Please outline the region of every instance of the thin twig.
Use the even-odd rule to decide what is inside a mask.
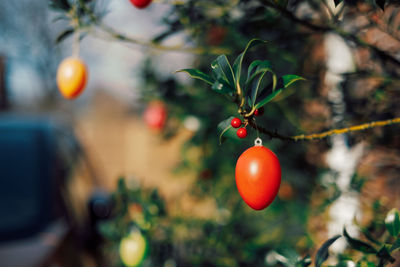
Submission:
[[[174,52],[187,53],[199,55],[206,54],[230,54],[232,51],[228,48],[211,46],[209,47],[187,47],[184,45],[164,46],[150,41],[144,41],[139,39],[135,37],[129,36],[118,31],[102,22],[100,18],[86,5],[81,2],[81,6],[85,11],[88,15],[92,23],[99,29],[107,34],[114,39],[128,43],[135,44],[144,47],[156,50],[168,52]],[[179,5],[185,2],[179,1],[173,1],[173,5]]]
[[[228,48],[214,47],[186,47],[183,45],[166,46],[151,42],[140,40],[136,38],[128,36],[119,32],[107,25],[103,23],[97,23],[98,28],[110,35],[113,38],[121,41],[130,43],[157,50],[162,51],[177,52],[195,54],[199,55],[204,54],[228,54],[232,51]]]
[[[287,136],[279,134],[280,133],[270,131],[260,126],[253,122],[254,121],[249,120],[249,125],[260,132],[267,135],[272,138],[282,139],[283,140],[300,141],[309,140],[322,139],[332,135],[338,134],[342,134],[350,132],[360,131],[373,128],[396,124],[400,124],[400,117],[381,121],[375,121],[349,127],[338,129],[332,129],[324,132],[304,135],[306,134],[291,136]]]

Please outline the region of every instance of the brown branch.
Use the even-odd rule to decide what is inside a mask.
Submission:
[[[278,138],[276,139],[295,141],[309,140],[322,139],[332,135],[338,134],[342,134],[350,132],[360,131],[373,128],[386,126],[400,123],[400,117],[382,121],[378,121],[370,122],[359,125],[338,129],[334,129],[319,133],[309,134],[305,135],[305,134],[293,136],[287,136],[279,134],[280,133],[270,131],[258,125],[254,121],[249,120],[249,125],[260,132],[267,135],[272,138]]]

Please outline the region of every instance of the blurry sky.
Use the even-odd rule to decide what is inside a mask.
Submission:
[[[62,59],[71,55],[72,47],[72,38],[68,38],[59,45],[55,45],[54,41],[60,32],[68,26],[65,21],[53,22],[53,20],[58,14],[47,7],[48,0],[20,0],[16,1],[0,1],[0,53],[7,56],[7,84],[12,102],[21,105],[31,105],[41,98],[44,93],[55,88],[55,78],[57,66]],[[139,85],[137,67],[149,51],[139,46],[101,39],[90,36],[83,39],[81,44],[80,55],[86,62],[89,68],[89,82],[86,91],[77,102],[86,102],[93,94],[99,88],[109,91],[124,101],[132,102],[136,97],[135,90]],[[154,3],[147,8],[140,10],[133,7],[128,0],[97,1],[109,4],[106,5],[109,12],[106,16],[104,22],[119,31],[141,39],[147,40],[161,32],[164,27],[161,22],[162,16],[168,12],[169,6],[161,4]],[[157,71],[162,75],[169,75],[178,69],[190,66],[191,56],[186,54],[178,53],[159,53],[155,51],[150,51],[157,63]],[[165,42],[172,44],[181,43],[182,36],[175,36]]]

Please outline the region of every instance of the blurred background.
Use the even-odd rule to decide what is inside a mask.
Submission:
[[[236,105],[204,83],[176,70],[193,67],[210,74],[212,61],[220,54],[226,54],[231,63],[251,39],[258,38],[268,42],[249,51],[244,60],[244,66],[257,59],[270,60],[276,74],[301,74],[306,80],[293,85],[265,107],[265,114],[256,123],[271,131],[287,135],[317,132],[375,121],[400,117],[399,100],[400,56],[399,7],[396,1],[284,1],[278,0],[154,1],[144,9],[135,8],[134,1],[66,0],[0,1],[0,266],[308,266],[311,260],[324,258],[316,252],[326,240],[342,233],[344,226],[353,239],[341,237],[332,246],[328,264],[342,266],[399,266],[399,230],[385,230],[385,216],[389,210],[400,207],[400,136],[396,125],[375,128],[360,132],[332,136],[319,140],[292,142],[261,135],[264,145],[276,153],[282,166],[282,182],[278,196],[270,207],[262,211],[251,210],[239,196],[235,182],[235,164],[241,153],[254,144],[257,133],[253,128],[245,140],[228,139],[220,146],[218,124],[231,116],[238,116]],[[57,89],[56,76],[60,62],[74,53],[74,33],[80,40],[79,57],[86,63],[89,74],[85,91],[75,100],[64,99]],[[164,118],[159,124],[150,122],[157,116]]]

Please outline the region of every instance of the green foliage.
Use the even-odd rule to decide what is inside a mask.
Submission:
[[[61,42],[72,34],[73,34],[75,30],[72,28],[70,28],[68,29],[63,32],[57,37],[55,41],[56,43],[60,43]]]
[[[379,250],[375,249],[373,245],[350,236],[344,227],[343,231],[343,235],[351,249],[362,252],[365,256],[359,260],[349,258],[348,256],[341,258],[336,266],[354,266],[357,262],[357,266],[364,267],[381,266],[385,266],[388,262],[392,263],[396,262],[392,255],[393,251],[399,248],[399,237],[392,243],[385,240],[385,244],[381,245],[380,246]],[[288,253],[282,253],[280,254],[273,250],[269,255],[270,258],[281,263],[285,266],[307,266],[312,263],[308,255],[302,258],[294,252]],[[324,242],[317,252],[315,258],[315,266],[319,267],[323,266],[323,264],[329,257],[329,247],[337,240],[343,236],[341,235],[337,235]],[[366,260],[365,255],[372,254],[376,256],[377,262],[369,260]],[[386,216],[390,216],[399,211],[393,208]],[[371,237],[371,233],[364,228],[361,232]],[[378,241],[374,239],[373,242],[378,245],[384,243],[383,241]],[[385,232],[381,232],[381,239],[385,239]]]
[[[340,235],[336,235],[338,236],[333,237],[328,240],[321,246],[317,252],[315,260],[315,265],[316,267],[320,267],[324,261],[325,262],[327,260],[329,255],[328,252],[329,247],[338,239],[342,236]]]
[[[253,120],[252,116],[255,110],[264,106],[275,98],[285,89],[297,81],[305,79],[297,75],[284,75],[278,78],[272,68],[270,61],[257,59],[250,63],[247,68],[247,75],[242,74],[244,68],[243,61],[248,50],[256,46],[267,42],[257,39],[251,39],[248,43],[242,53],[236,58],[232,67],[225,55],[220,55],[211,63],[212,75],[210,76],[197,69],[183,69],[176,72],[184,72],[188,74],[193,78],[198,79],[212,85],[211,88],[215,91],[229,96],[238,106],[238,114],[243,117],[246,126],[249,118]],[[231,117],[219,123],[218,127],[221,133],[219,139],[221,144],[226,135],[230,138],[235,138],[232,127],[228,125]],[[268,73],[270,74],[270,83],[265,85],[265,79]],[[247,77],[244,83],[244,77]]]
[[[350,237],[345,228],[343,230],[343,235],[346,239],[346,240],[350,245],[353,248],[367,254],[373,254],[377,253],[377,250],[372,246],[367,243],[357,239]]]
[[[223,149],[217,145],[228,139],[239,140],[229,122],[235,116],[240,117],[245,124],[250,122],[282,132],[303,131],[303,125],[311,124],[318,128],[318,120],[304,115],[303,106],[310,100],[318,99],[321,104],[325,101],[318,92],[321,84],[318,71],[311,71],[309,60],[314,54],[305,51],[322,31],[313,32],[307,25],[315,21],[296,17],[298,9],[305,1],[268,0],[230,1],[188,0],[181,4],[172,5],[163,20],[164,30],[156,35],[148,45],[160,44],[169,37],[184,31],[187,36],[188,44],[200,47],[206,53],[194,59],[195,68],[180,70],[196,80],[189,86],[179,83],[174,76],[165,77],[156,72],[149,59],[137,74],[142,79],[141,94],[144,102],[154,98],[162,99],[168,106],[171,119],[163,134],[166,139],[171,137],[183,127],[183,123],[189,116],[199,119],[201,126],[184,145],[182,151],[182,160],[174,171],[179,172],[190,170],[198,173],[199,178],[189,190],[192,195],[200,199],[210,198],[215,202],[216,214],[204,219],[170,215],[165,212],[164,203],[155,191],[139,188],[128,188],[121,182],[114,196],[116,207],[113,219],[101,226],[103,235],[108,241],[113,252],[131,227],[139,228],[149,239],[151,248],[150,257],[144,266],[161,266],[173,259],[177,266],[267,266],[265,259],[270,255],[275,256],[275,266],[308,266],[312,263],[309,256],[302,257],[315,245],[306,230],[310,215],[319,214],[342,194],[335,182],[318,188],[320,167],[313,163],[321,156],[320,151],[310,158],[310,152],[318,148],[298,143],[294,146],[278,140],[268,140],[268,145],[279,156],[283,169],[283,180],[293,188],[293,198],[279,197],[266,211],[256,212],[249,210],[240,199],[233,179],[235,159],[249,146],[249,142],[225,142]],[[376,216],[371,226],[359,228],[364,237],[359,239],[351,238],[345,230],[343,234],[350,246],[345,255],[339,255],[339,266],[382,266],[392,261],[392,254],[400,248],[398,233],[398,214],[394,213],[394,220],[387,219],[385,223]],[[104,25],[101,20],[104,9],[96,10],[98,1],[76,1],[56,0],[50,5],[63,14],[60,18],[69,20],[69,24],[56,40],[61,42],[75,31],[104,30]],[[372,108],[366,109],[364,100],[358,103],[350,96],[355,90],[345,83],[344,98],[349,103],[346,117],[358,120],[376,117],[376,105],[386,101],[385,116],[391,116],[396,97],[386,84],[374,93]],[[320,248],[314,261],[320,267],[328,257],[328,248],[339,236],[330,239]],[[310,205],[311,194],[315,189],[329,192],[314,211]],[[136,40],[112,30],[106,26],[105,36],[137,44]],[[211,44],[209,35],[214,26],[224,30],[225,34],[218,44]],[[397,132],[393,130],[392,134],[381,139],[382,146],[396,142]],[[228,49],[227,55],[210,56],[211,46]],[[361,193],[365,180],[353,177],[352,188]],[[328,31],[342,30],[334,17],[326,26],[321,20],[321,27],[333,27]],[[307,1],[312,12],[320,12],[322,1]],[[376,9],[384,7],[386,1],[370,0],[364,2]],[[261,107],[267,108],[264,116],[255,118],[254,110]],[[193,147],[202,154],[199,159],[191,160],[190,153]],[[306,89],[299,82],[295,89],[289,85],[305,79],[301,76],[307,77]],[[354,1],[335,0],[335,4],[353,5]],[[132,217],[129,210],[137,210],[138,204],[143,210]],[[204,82],[213,90],[205,90],[200,82]],[[385,64],[385,74],[394,73]],[[231,65],[231,55],[238,55]],[[321,143],[325,149],[331,144]],[[382,209],[382,205],[377,205],[376,211]],[[351,36],[353,42],[358,40],[355,36]],[[297,73],[300,75],[289,75],[285,73]],[[323,128],[327,123],[323,117]],[[214,138],[218,132],[220,139]],[[294,247],[302,253],[297,254]]]
[[[185,72],[187,73],[193,78],[201,80],[211,85],[214,83],[214,80],[208,75],[199,70],[195,69],[183,69],[176,72]]]
[[[400,231],[400,220],[399,211],[396,209],[392,209],[387,215],[385,219],[385,225],[390,234],[395,237],[399,235]]]
[[[217,127],[220,133],[219,138],[219,143],[221,144],[228,138],[239,140],[239,139],[236,134],[235,129],[231,126],[231,122],[234,117],[232,116],[219,123]]]
[[[49,3],[49,7],[54,9],[57,10],[68,12],[71,8],[71,6],[68,1],[69,0],[50,0]]]

